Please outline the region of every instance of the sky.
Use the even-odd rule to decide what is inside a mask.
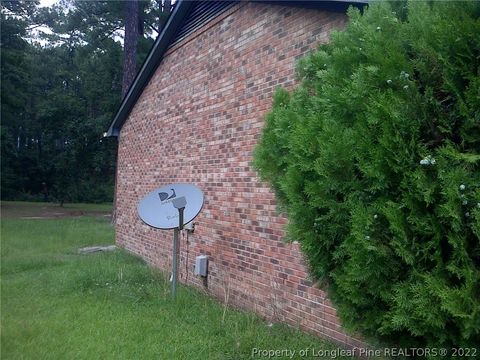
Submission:
[[[58,1],[59,0],[40,0],[40,6],[42,7],[46,7],[50,6]]]
[[[32,31],[32,33],[35,37],[39,32],[42,32],[50,34],[52,33],[50,29],[49,28],[44,26],[40,26]],[[40,0],[40,7],[48,7],[59,1],[60,0]],[[35,41],[43,45],[47,45],[47,41],[39,39],[35,39]]]

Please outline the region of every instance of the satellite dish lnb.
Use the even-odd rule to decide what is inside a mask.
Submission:
[[[151,192],[142,199],[138,207],[138,214],[143,221],[150,226],[160,229],[174,229],[179,227],[179,209],[184,208],[182,226],[192,221],[199,213],[202,208],[204,199],[202,191],[197,187],[191,184],[176,184],[166,185]]]

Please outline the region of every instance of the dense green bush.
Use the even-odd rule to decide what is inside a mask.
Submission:
[[[413,346],[471,346],[480,344],[480,23],[480,2],[410,2],[405,8],[395,3],[396,13],[387,3],[373,4],[362,15],[356,9],[349,12],[350,20],[346,30],[334,34],[330,43],[299,62],[297,72],[301,83],[292,94],[278,90],[261,139],[255,154],[255,163],[263,179],[271,183],[289,219],[288,232],[290,237],[299,241],[309,263],[312,275],[326,286],[346,328],[362,334],[368,341]]]

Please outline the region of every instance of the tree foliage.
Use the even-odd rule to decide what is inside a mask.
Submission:
[[[108,126],[121,100],[123,48],[121,40],[125,19],[125,1],[88,1],[64,0],[50,8],[38,8],[38,1],[12,1],[2,0],[1,55],[1,121],[2,172],[1,199],[42,199],[43,183],[47,185],[52,198],[61,201],[111,201],[113,193],[114,168],[116,145],[114,140],[102,140],[102,134]],[[141,10],[139,14],[142,37],[136,50],[137,64],[141,63],[150,49],[155,35],[171,7],[169,1],[139,1]],[[34,36],[34,31],[41,26],[48,26],[50,32]]]
[[[361,15],[358,10],[349,10],[350,20],[345,31],[334,34],[330,43],[299,62],[297,71],[301,84],[291,94],[278,89],[261,140],[255,152],[255,163],[263,179],[270,182],[289,218],[288,232],[290,237],[299,241],[308,261],[312,275],[326,285],[345,326],[372,341],[388,344],[415,346],[477,346],[480,342],[480,37],[480,5],[475,2],[412,2],[405,7],[395,4],[397,13],[386,3],[374,3]]]
[[[28,29],[38,23],[48,22],[53,18],[43,9],[37,9],[34,2],[11,2],[16,4],[2,13],[2,199],[42,199],[43,182],[58,201],[108,201],[112,196],[115,143],[101,143],[101,136],[119,102],[121,78],[121,45],[110,38],[106,39],[101,47],[87,43],[80,43],[69,37],[54,46],[34,44],[27,40],[30,34]],[[28,4],[28,13],[22,8],[18,4]],[[15,27],[16,31],[4,31]]]

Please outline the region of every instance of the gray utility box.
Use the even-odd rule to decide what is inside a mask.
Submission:
[[[200,276],[206,277],[207,275],[208,261],[208,257],[205,255],[201,255],[196,257],[195,268],[195,275]]]

